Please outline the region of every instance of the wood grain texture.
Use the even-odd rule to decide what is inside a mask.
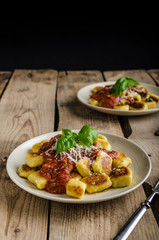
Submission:
[[[152,166],[152,171],[150,176],[148,180],[147,180],[149,184],[153,185],[158,179],[159,177],[159,170],[158,154],[159,138],[154,134],[155,132],[158,128],[159,112],[149,115],[128,117],[129,124],[131,128],[132,132],[129,138],[138,144],[151,156]],[[104,75],[108,81],[116,81],[119,77],[124,76],[134,78],[134,79],[139,81],[140,82],[148,83],[154,85],[156,85],[154,80],[157,80],[156,70],[154,75],[152,71],[153,77],[144,70],[140,70],[136,71],[137,70],[132,70],[130,71],[124,71],[120,72],[116,71],[110,72],[104,72]]]
[[[148,74],[146,71],[147,70],[123,70],[119,71],[107,71],[103,73],[106,80],[109,81],[116,81],[121,77],[129,77],[134,79],[140,82],[149,83],[154,84],[152,79]]]
[[[158,155],[159,137],[155,136],[155,132],[158,128],[159,113],[155,113],[150,115],[140,116],[127,117],[131,130],[131,133],[129,137],[132,140],[144,149],[149,155],[151,159],[152,167],[151,173],[149,177],[146,181],[146,184],[152,187],[159,179],[159,168]],[[157,79],[158,79],[157,70],[153,71],[154,70],[147,72],[145,70],[135,71],[137,70],[131,71],[123,71],[122,74],[117,71],[109,72],[104,72],[104,75],[108,81],[115,81],[118,79],[120,73],[120,78],[122,76],[132,77],[130,78],[138,79],[139,82],[143,82],[148,83],[154,85],[156,85]],[[159,216],[156,212],[158,208],[154,207],[159,205],[159,201],[155,200],[155,204],[154,206],[152,201],[152,208],[154,212],[155,210],[155,216],[158,223],[159,221]],[[153,76],[152,78],[151,76],[151,72]]]
[[[117,117],[102,113],[98,112],[88,108],[80,103],[77,98],[77,92],[83,87],[87,85],[91,84],[95,82],[100,82],[104,81],[104,80],[100,71],[69,71],[67,72],[60,72],[58,77],[58,81],[57,100],[59,112],[59,122],[58,129],[60,130],[67,127],[74,129],[80,129],[83,125],[88,124],[102,131],[115,133],[122,136],[122,132]]]
[[[136,190],[119,199],[93,204],[85,204],[80,205],[51,202],[50,223],[50,232],[49,239],[66,240],[71,240],[75,239],[80,240],[93,240],[103,239],[110,240],[114,238],[114,237],[123,225],[135,211],[139,206],[141,202],[145,200],[146,197],[142,186]],[[114,133],[122,136],[121,128],[117,117],[94,111],[83,106],[77,101],[76,95],[78,90],[85,85],[103,81],[101,73],[96,71],[78,71],[73,72],[59,72],[57,98],[59,114],[59,131],[63,128],[68,128],[75,129],[80,128],[85,124],[89,124],[97,129]],[[143,239],[153,239],[157,240],[158,236],[158,227],[151,210],[149,210],[145,215],[129,238],[130,240]],[[150,225],[145,229],[147,222]]]
[[[145,183],[145,191],[147,190],[147,195],[151,193],[152,189],[151,188],[152,185],[159,180],[159,171],[158,156],[159,136],[156,136],[155,133],[159,128],[159,123],[158,125],[159,119],[159,114],[154,114],[154,119],[151,119],[151,125],[150,131],[151,129],[151,135],[153,139],[153,141],[151,140],[148,141],[151,142],[151,146],[149,149],[152,162],[152,172],[149,179],[148,180],[150,179],[146,185]],[[156,197],[153,201],[152,208],[154,215],[159,226],[159,198]],[[158,87],[159,85],[159,70],[155,69],[156,70],[149,70],[148,72],[155,82]],[[149,187],[149,191],[146,188],[147,185]]]
[[[85,240],[97,240],[101,239],[112,240],[117,233],[139,206],[141,200],[144,201],[146,197],[141,197],[142,188],[138,188],[140,189],[135,190],[135,194],[131,193],[119,199],[115,199],[110,201],[93,204],[85,204],[78,205],[72,204],[68,204],[52,202],[51,207],[50,232],[50,239],[64,240],[73,239],[81,240],[81,238]],[[152,212],[148,211],[145,215],[141,220],[129,238],[130,240],[143,239],[147,240],[152,239],[158,240],[158,227],[153,218]],[[146,229],[145,227],[146,223],[149,223],[151,226]],[[154,222],[153,228],[152,225],[151,225]]]
[[[153,79],[159,87],[159,69],[151,69],[149,70],[148,71],[148,72]]]
[[[119,230],[146,198],[144,190],[142,186],[130,193],[120,198],[109,201],[93,204],[67,204],[48,201],[34,196],[22,190],[12,182],[6,172],[6,164],[7,158],[13,149],[26,140],[38,135],[54,130],[54,125],[58,126],[58,130],[65,128],[75,129],[80,128],[85,124],[89,124],[98,130],[114,133],[121,136],[123,135],[122,128],[126,125],[124,134],[141,146],[151,155],[152,167],[152,172],[146,184],[150,188],[152,184],[156,181],[158,175],[158,138],[153,134],[158,124],[158,114],[154,114],[146,116],[119,118],[115,116],[97,112],[82,105],[77,99],[76,94],[80,88],[92,83],[104,81],[103,76],[108,81],[115,81],[120,77],[124,76],[131,77],[139,81],[154,84],[158,83],[159,74],[159,70],[139,70],[104,72],[102,76],[101,71],[64,71],[58,73],[58,86],[57,83],[57,72],[53,70],[16,70],[8,83],[10,72],[0,74],[0,81],[1,91],[3,94],[0,103],[0,114],[1,118],[0,125],[0,150],[1,154],[0,161],[0,212],[3,217],[0,226],[0,239],[7,240],[22,240],[39,239],[50,240],[54,239],[59,240],[97,240],[101,239],[112,240]],[[129,238],[129,240],[143,239],[147,240],[151,239],[158,240],[159,230],[155,217],[158,218],[158,214],[153,215],[151,209],[149,209],[139,223]],[[56,109],[56,89],[57,91],[57,99],[58,115]],[[158,210],[154,205],[153,211]]]
[[[4,90],[6,85],[8,82],[11,75],[11,72],[7,71],[9,72],[0,72],[0,98]]]
[[[33,137],[53,130],[54,122],[54,113],[57,72],[52,70],[37,71],[35,70],[16,70],[14,73],[4,93],[0,103],[0,113],[1,117],[0,126],[0,136],[1,134],[0,145],[1,158],[0,165],[0,208],[1,216],[3,216],[3,221],[1,221],[0,230],[0,239],[6,240],[21,239],[46,239],[47,235],[48,213],[48,201],[32,196],[34,195],[29,194],[22,190],[13,183],[8,176],[6,170],[6,159],[13,149],[26,140]]]

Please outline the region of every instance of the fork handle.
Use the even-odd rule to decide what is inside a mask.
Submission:
[[[146,211],[150,206],[148,203],[149,202],[143,202],[145,203],[141,203],[141,205],[132,216],[126,223],[123,227],[115,237],[114,240],[126,240],[135,227],[142,217]]]

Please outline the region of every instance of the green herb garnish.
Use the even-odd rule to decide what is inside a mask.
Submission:
[[[57,154],[61,152],[67,151],[69,149],[73,147],[78,143],[82,144],[85,146],[90,147],[96,140],[98,136],[98,132],[93,128],[87,125],[84,125],[81,129],[78,134],[77,134],[73,132],[69,129],[62,129],[62,136],[58,139],[57,144],[57,148],[56,152]]]
[[[63,152],[71,148],[76,145],[76,142],[77,134],[72,132],[70,129],[62,129],[62,136],[58,139],[57,144],[57,148],[56,152],[57,154],[61,152]]]
[[[112,91],[112,92],[115,97],[119,97],[123,92],[125,90],[129,87],[132,86],[140,85],[137,81],[131,78],[123,77],[121,78],[119,78],[114,85],[111,91]]]
[[[96,140],[98,136],[98,132],[93,128],[87,125],[86,125],[82,127],[78,134],[78,138],[82,143],[84,145],[88,147],[90,147]]]

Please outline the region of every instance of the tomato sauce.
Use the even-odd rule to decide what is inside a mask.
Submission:
[[[62,135],[58,135],[54,137],[49,141],[43,144],[39,151],[39,154],[43,156],[44,160],[40,173],[41,176],[46,178],[48,181],[46,185],[46,191],[53,193],[59,194],[67,192],[66,191],[66,187],[65,187],[70,178],[70,171],[72,170],[76,170],[75,162],[70,160],[70,158],[66,155],[62,153],[60,154],[56,154],[56,150],[53,150],[53,146],[54,146],[57,140]],[[84,151],[81,150],[80,154],[81,158],[85,156]],[[75,156],[73,155],[69,155],[73,158],[75,158]],[[66,153],[70,154],[69,149]],[[93,160],[93,155],[92,158]]]
[[[40,171],[40,175],[48,180],[46,186],[46,191],[51,193],[58,194],[66,193],[66,185],[67,183],[70,179],[70,173],[72,170],[76,171],[76,165],[75,161],[70,160],[72,159],[76,159],[77,161],[81,159],[83,157],[88,157],[92,163],[96,159],[97,153],[102,150],[96,147],[96,143],[94,143],[95,148],[93,148],[90,152],[86,153],[85,149],[79,149],[77,150],[81,152],[75,157],[75,155],[71,154],[71,151],[69,150],[64,153],[58,154],[56,154],[56,150],[55,147],[57,140],[62,135],[56,135],[56,136],[50,139],[50,141],[44,143],[42,147],[40,148],[39,153],[39,154],[43,156],[44,160]],[[117,156],[115,151],[107,151],[105,150],[106,153],[113,158],[113,157]]]
[[[103,107],[108,108],[112,108],[117,105],[119,104],[119,98],[117,98],[112,94],[108,95],[104,97],[104,95],[102,99],[100,102],[100,106]]]
[[[105,151],[113,160],[117,158],[118,152],[113,150],[111,151]]]
[[[111,89],[113,85],[108,85],[98,91],[92,94],[90,97],[98,101],[101,107],[109,108],[113,108],[115,106],[119,104],[119,98],[117,98],[111,93]]]
[[[72,166],[73,169],[74,165],[73,162],[66,158],[60,159],[59,154],[56,154],[56,150],[52,150],[52,147],[56,142],[59,137],[61,137],[61,135],[58,135],[54,137],[49,141],[43,144],[44,145],[40,148],[39,153],[40,154],[43,156],[44,160],[42,167],[40,171],[40,175],[48,180],[46,187],[46,191],[50,192],[51,193],[65,193],[66,191],[65,186],[68,181],[69,181],[70,177],[70,171]]]
[[[125,103],[124,104],[128,104],[131,105],[136,108],[142,108],[142,104],[139,104],[141,105],[135,107],[135,106],[132,105],[136,102],[135,98],[133,98],[133,93],[138,93],[142,98],[146,98],[148,94],[148,90],[146,89],[142,86],[132,86],[127,88],[119,97],[115,97],[112,93],[112,89],[113,85],[106,85],[106,86],[102,88],[100,87],[96,87],[97,90],[98,91],[90,95],[90,98],[92,98],[98,101],[100,107],[109,108],[114,108],[114,106],[121,105],[123,105],[122,102],[123,99],[125,99]]]

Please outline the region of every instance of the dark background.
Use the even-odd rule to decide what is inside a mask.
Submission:
[[[50,68],[58,70],[115,70],[138,69],[146,69],[159,68],[159,50],[157,33],[158,25],[156,19],[151,18],[147,15],[138,20],[135,15],[131,19],[129,22],[130,17],[125,16],[121,19],[120,16],[112,17],[96,15],[91,16],[77,15],[56,15],[42,16],[35,18],[28,17],[30,13],[27,13],[27,18],[22,14],[18,19],[13,16],[9,20],[6,18],[0,20],[0,70],[29,69],[48,69]]]

